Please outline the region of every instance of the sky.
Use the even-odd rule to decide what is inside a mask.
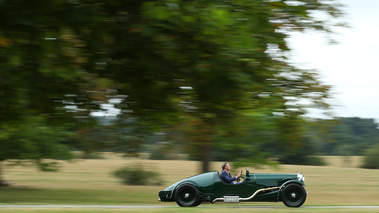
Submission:
[[[337,34],[332,36],[339,43],[334,45],[328,44],[327,35],[313,32],[297,33],[289,39],[289,44],[293,51],[291,55],[291,60],[300,68],[309,68],[318,70],[322,81],[326,84],[332,86],[333,100],[334,109],[333,110],[334,115],[341,117],[350,117],[373,118],[379,123],[379,57],[379,0],[340,0],[345,6],[344,10],[346,14],[345,19],[350,24],[350,29],[339,29]],[[318,117],[317,113],[312,113],[312,116]]]

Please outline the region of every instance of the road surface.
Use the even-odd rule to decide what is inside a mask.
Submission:
[[[144,208],[180,208],[175,205],[165,205],[167,206],[161,205],[0,205],[0,208],[60,208],[58,209],[65,208],[95,208],[116,209],[126,209],[131,208],[135,209]],[[348,209],[379,209],[379,206],[309,206],[305,205],[299,208],[323,209],[325,208]],[[212,206],[208,205],[203,205],[196,208],[221,208],[219,207],[226,208],[250,208],[263,209],[282,208],[286,206],[240,206],[236,205],[232,206],[224,206],[216,205]]]

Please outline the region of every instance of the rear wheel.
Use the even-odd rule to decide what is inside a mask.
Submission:
[[[191,184],[182,184],[176,191],[175,196],[175,200],[178,205],[182,207],[192,207],[197,206],[201,203],[200,194],[198,190]]]
[[[307,195],[307,194],[303,186],[300,185],[295,183],[292,183],[285,186],[281,193],[281,197],[284,204],[289,207],[300,207],[305,202]]]

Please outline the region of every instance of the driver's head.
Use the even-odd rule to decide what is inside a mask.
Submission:
[[[230,169],[230,165],[229,164],[225,162],[222,166],[222,170],[226,170],[229,171]]]

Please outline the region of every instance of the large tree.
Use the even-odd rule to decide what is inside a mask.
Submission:
[[[31,1],[1,1],[0,53],[2,69],[0,85],[1,91],[9,91],[0,93],[1,104],[0,109],[1,127],[12,122],[22,123],[25,118],[42,115],[55,122],[68,112],[67,104],[72,112],[78,113],[85,130],[89,114],[112,97],[123,99],[119,105],[123,117],[135,118],[145,126],[162,126],[166,128],[176,122],[189,121],[197,133],[193,146],[203,163],[202,170],[207,171],[219,124],[231,122],[233,118],[252,113],[256,116],[275,116],[295,123],[305,111],[304,106],[327,107],[328,88],[321,83],[313,71],[297,69],[286,60],[286,54],[289,50],[286,40],[289,32],[311,29],[329,32],[337,22],[328,22],[318,19],[320,13],[326,14],[332,20],[341,16],[340,6],[331,0],[271,1],[257,0],[201,1],[173,0],[151,1],[120,0],[104,1],[95,0],[77,1],[52,0],[48,2],[35,0]],[[111,94],[117,90],[117,95]]]
[[[114,1],[106,6],[105,16],[109,16],[110,57],[106,58],[107,67],[103,68],[103,74],[109,74],[118,84],[120,92],[128,95],[121,106],[126,111],[153,121],[162,122],[161,117],[169,118],[170,113],[182,112],[180,118],[186,117],[193,125],[189,130],[195,129],[196,134],[190,134],[195,151],[203,162],[202,171],[208,171],[217,125],[231,121],[237,114],[244,114],[248,110],[264,116],[278,116],[283,123],[287,120],[298,130],[296,121],[300,120],[307,107],[328,108],[326,101],[329,97],[329,87],[321,84],[315,71],[298,69],[287,61],[286,55],[289,50],[286,39],[289,32],[310,29],[330,32],[332,27],[340,23],[318,19],[326,14],[331,19],[341,17],[340,5],[333,1],[306,0],[302,1],[249,1],[245,0],[221,1],[201,1],[167,0],[165,1],[138,1],[138,3]],[[288,131],[281,138],[294,140],[294,143],[301,143],[300,132],[287,138]]]

